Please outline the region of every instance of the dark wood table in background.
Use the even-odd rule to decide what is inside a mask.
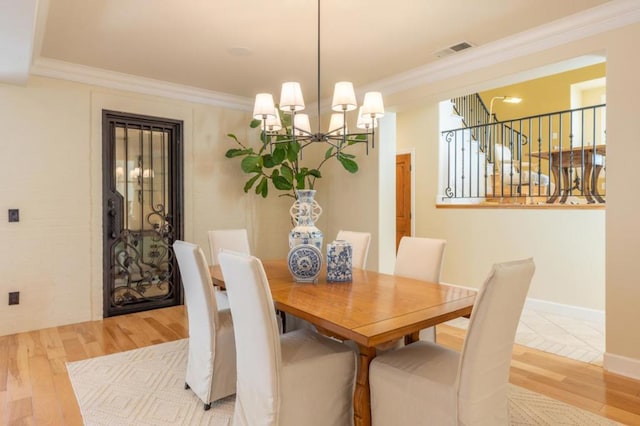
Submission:
[[[311,322],[324,332],[354,341],[358,346],[360,359],[354,396],[354,408],[355,426],[371,425],[369,377],[369,366],[376,353],[375,346],[401,338],[409,342],[416,340],[420,330],[452,319],[470,314],[476,295],[475,291],[452,286],[421,281],[369,271],[353,269],[353,283],[327,283],[323,272],[317,284],[295,282],[290,274],[285,260],[263,261],[276,309],[286,312]],[[224,286],[224,279],[218,266],[213,266],[210,272],[215,285]]]
[[[559,203],[565,203],[573,186],[570,180],[570,169],[584,166],[582,178],[583,178],[583,193],[589,203],[593,203],[597,202],[604,203],[605,201],[600,195],[597,188],[597,183],[600,172],[604,166],[604,161],[606,154],[606,145],[598,145],[594,146],[581,146],[548,152],[532,152],[530,157],[540,158],[550,161],[551,169],[555,186],[554,192],[547,202],[552,203],[556,201],[560,195],[561,189],[563,193]],[[562,167],[562,177],[560,170]]]

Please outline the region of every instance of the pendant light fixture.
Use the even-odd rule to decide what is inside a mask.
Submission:
[[[261,128],[263,132],[263,142],[271,145],[279,143],[299,142],[301,149],[312,143],[319,142],[327,143],[333,147],[339,152],[344,146],[356,143],[366,143],[368,155],[369,141],[373,149],[375,145],[375,129],[378,124],[378,119],[384,116],[383,98],[380,92],[366,92],[362,106],[358,109],[353,83],[344,81],[335,83],[331,109],[335,112],[331,115],[329,127],[325,133],[321,131],[320,120],[320,0],[318,0],[317,13],[317,106],[318,127],[316,133],[312,132],[308,114],[301,113],[305,108],[300,82],[287,82],[283,83],[280,95],[279,109],[275,106],[273,95],[268,93],[260,93],[256,95],[253,114],[254,119],[261,121]],[[356,127],[360,131],[350,132],[347,126],[347,112],[358,110]],[[289,115],[291,127],[283,126],[279,111]]]

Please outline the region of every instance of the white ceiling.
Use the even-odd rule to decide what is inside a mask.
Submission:
[[[109,71],[158,80],[192,88],[250,98],[257,92],[268,91],[278,95],[280,83],[290,80],[301,81],[308,104],[316,99],[317,57],[317,0],[180,0],[38,0],[38,18],[33,18],[35,31],[22,42],[30,47],[34,38],[33,58],[35,64],[50,61],[64,61],[65,66],[83,66],[95,72]],[[351,80],[358,87],[369,86],[404,72],[447,60],[437,58],[434,52],[465,40],[477,46],[457,56],[491,45],[523,32],[606,8],[606,4],[633,3],[638,8],[640,0],[364,0],[321,0],[321,58],[322,98],[329,95],[334,81]],[[5,20],[24,15],[24,4],[35,0],[0,0],[0,4]],[[18,44],[3,31],[0,35],[0,48]]]

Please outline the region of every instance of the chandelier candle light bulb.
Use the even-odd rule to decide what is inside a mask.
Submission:
[[[329,134],[343,135],[347,133],[348,131],[344,118],[344,114],[340,113],[335,113],[331,115],[329,127]]]
[[[362,114],[362,107],[360,107],[359,110],[357,124],[357,128],[362,129],[368,129],[373,127],[373,128],[377,127],[377,119],[375,118],[371,118],[371,116],[366,116]]]
[[[274,116],[262,121],[261,128],[263,131],[276,132],[282,129],[282,124],[279,112],[277,108],[274,108]]]
[[[372,119],[377,118],[382,118],[384,115],[384,109],[383,100],[381,92],[375,92],[373,91],[365,93],[363,105],[362,110],[362,114],[370,116]]]
[[[260,93],[256,95],[254,106],[253,117],[258,120],[262,120],[265,121],[269,118],[275,118],[275,108],[272,94],[266,93]]]
[[[281,92],[280,103],[280,108],[282,111],[293,112],[301,111],[305,109],[305,105],[300,84],[301,83],[295,82],[285,82],[282,86]]]
[[[344,111],[351,111],[356,109],[357,105],[355,93],[354,88],[352,83],[344,81],[342,82],[337,82],[334,87],[334,91],[332,105],[332,110],[341,112]]]
[[[302,136],[306,134],[311,134],[311,128],[308,114],[301,114],[303,113],[294,115],[294,127],[296,136]]]

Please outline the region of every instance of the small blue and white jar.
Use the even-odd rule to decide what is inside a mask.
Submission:
[[[352,247],[350,243],[344,240],[336,240],[327,245],[327,255],[326,259],[327,265],[327,282],[352,282]]]

